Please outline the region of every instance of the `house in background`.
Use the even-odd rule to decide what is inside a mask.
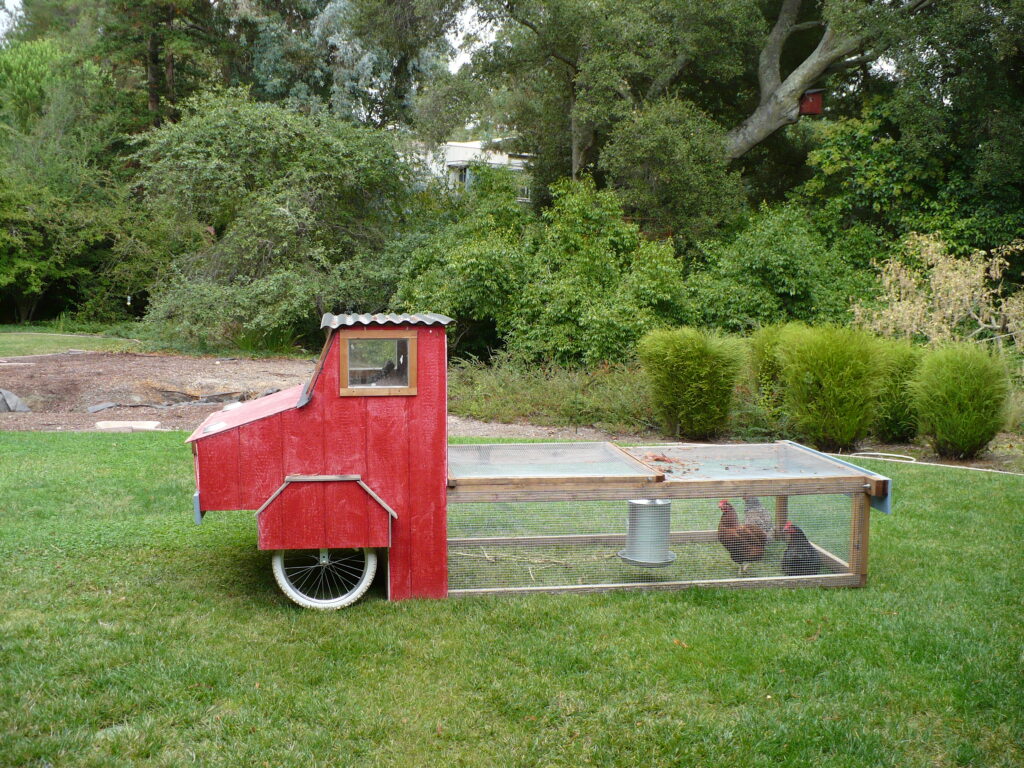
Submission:
[[[467,188],[472,185],[472,165],[481,163],[493,167],[502,167],[522,175],[522,180],[517,189],[517,201],[529,202],[531,198],[530,185],[527,165],[531,157],[527,154],[501,151],[500,147],[504,139],[496,139],[491,141],[451,141],[439,146],[427,155],[427,163],[433,175],[440,178],[446,178],[453,189]]]

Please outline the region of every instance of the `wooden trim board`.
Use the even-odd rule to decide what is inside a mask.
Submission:
[[[782,480],[681,480],[669,479],[654,484],[650,478],[640,478],[644,483],[623,482],[621,478],[609,478],[603,483],[590,482],[595,478],[573,478],[571,483],[559,478],[561,484],[529,483],[517,478],[504,478],[499,482],[489,481],[467,486],[461,481],[448,491],[448,504],[500,502],[615,500],[628,500],[644,496],[644,492],[652,498],[683,499],[752,496],[791,496],[815,494],[865,494],[864,477],[845,476],[832,478],[794,478]]]
[[[630,582],[595,585],[571,585],[492,588],[451,589],[447,593],[451,597],[498,594],[524,593],[591,593],[624,589],[637,590],[676,590],[700,587],[734,588],[795,587],[852,587],[863,586],[860,577],[856,574],[830,574],[786,577],[754,577],[737,579],[676,581],[668,582]]]
[[[405,330],[397,329],[378,329],[349,332],[337,331],[339,337],[339,368],[340,396],[350,397],[355,396],[415,396],[417,392],[417,345],[418,331],[414,329]],[[407,341],[408,367],[408,386],[386,387],[348,387],[349,357],[349,340],[394,339]]]
[[[607,534],[582,534],[519,536],[504,536],[453,538],[448,539],[449,546],[548,546],[564,544],[605,544],[613,546],[626,543],[627,533],[609,533]],[[670,531],[669,536],[669,544],[717,542],[717,530]]]

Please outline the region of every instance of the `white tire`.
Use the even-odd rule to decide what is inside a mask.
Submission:
[[[303,607],[321,610],[334,610],[350,605],[358,600],[368,589],[375,575],[377,558],[373,548],[358,549],[278,550],[274,552],[272,560],[273,573],[280,588],[289,599]]]

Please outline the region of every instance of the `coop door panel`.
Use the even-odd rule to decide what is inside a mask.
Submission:
[[[385,547],[389,545],[389,527],[387,511],[369,497],[356,482],[292,482],[258,515],[259,549],[302,549],[368,547]]]

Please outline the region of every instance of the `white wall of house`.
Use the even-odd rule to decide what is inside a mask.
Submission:
[[[525,201],[530,200],[530,190],[528,181],[525,177],[529,156],[515,153],[506,153],[496,149],[485,148],[485,144],[492,146],[497,142],[472,141],[458,142],[452,141],[441,145],[427,155],[427,163],[431,173],[440,178],[446,178],[453,188],[466,187],[472,185],[472,164],[482,163],[492,167],[503,167],[518,173],[524,173],[524,180],[517,193],[517,199]]]

